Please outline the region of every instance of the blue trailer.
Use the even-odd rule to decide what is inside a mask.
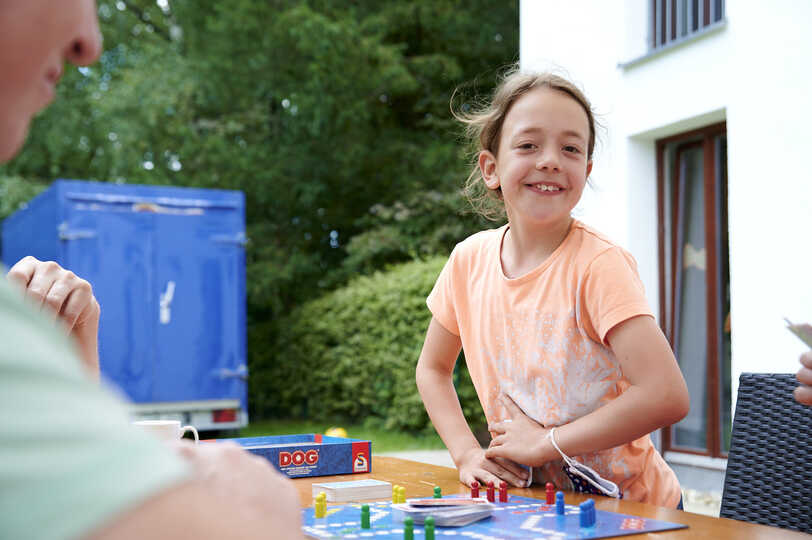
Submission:
[[[245,239],[244,193],[233,191],[59,180],[3,222],[2,260],[8,267],[26,255],[56,262],[90,282],[101,307],[99,344],[102,375],[117,384],[133,401],[133,417],[178,419],[201,430],[235,428],[248,424],[245,310]]]

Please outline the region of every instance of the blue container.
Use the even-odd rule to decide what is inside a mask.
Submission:
[[[26,255],[56,262],[90,282],[101,305],[100,350],[102,374],[114,382],[135,402],[137,416],[176,418],[193,423],[200,429],[237,427],[247,423],[247,386],[245,312],[245,225],[243,192],[232,191],[59,180],[3,223],[2,260],[8,267]]]

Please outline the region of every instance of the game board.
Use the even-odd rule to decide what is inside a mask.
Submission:
[[[461,527],[436,527],[435,538],[439,539],[451,537],[482,539],[536,539],[540,538],[561,539],[595,539],[686,528],[686,525],[597,510],[597,521],[594,527],[580,527],[578,506],[565,505],[565,516],[555,515],[555,505],[547,505],[541,500],[509,494],[507,503],[495,503],[498,508],[490,518]],[[371,529],[360,528],[360,503],[328,506],[326,518],[315,519],[313,508],[303,509],[303,531],[307,537],[321,539],[357,539],[370,538],[396,540],[403,540],[403,524],[393,518],[391,502],[369,502]],[[414,525],[414,539],[424,539],[423,526]]]

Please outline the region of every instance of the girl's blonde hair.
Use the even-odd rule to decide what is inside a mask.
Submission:
[[[495,190],[486,188],[478,163],[480,151],[487,150],[497,156],[503,123],[512,106],[522,95],[536,88],[547,88],[567,94],[582,106],[587,116],[589,125],[589,137],[587,153],[587,161],[591,160],[595,145],[596,122],[590,103],[584,94],[575,84],[563,77],[550,72],[521,72],[517,66],[513,66],[503,77],[501,83],[497,86],[489,103],[471,113],[462,112],[458,113],[452,109],[452,114],[465,125],[465,135],[472,148],[473,160],[472,168],[463,188],[463,192],[477,213],[490,220],[496,221],[505,218],[505,211],[500,187]]]

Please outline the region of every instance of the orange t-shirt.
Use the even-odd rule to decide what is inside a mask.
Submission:
[[[563,425],[587,414],[620,395],[629,385],[614,354],[606,344],[606,334],[616,325],[637,315],[653,316],[631,255],[576,219],[561,245],[537,268],[514,280],[504,276],[500,259],[501,244],[508,226],[476,233],[456,246],[426,302],[434,317],[445,329],[460,337],[469,371],[488,422],[505,420],[507,414],[497,398],[504,391],[530,417],[548,428]],[[678,479],[646,436],[620,446],[582,456],[570,456],[596,470],[603,477],[618,484],[626,499],[675,508],[681,495]],[[542,476],[558,485],[570,485],[559,460],[544,465]]]

